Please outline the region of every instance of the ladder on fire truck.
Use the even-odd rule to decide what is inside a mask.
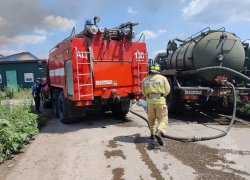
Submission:
[[[79,63],[78,60],[78,54],[88,56],[86,55],[91,53],[89,52],[77,51],[77,47],[74,47],[76,54],[76,59],[77,75],[77,79],[78,95],[78,99],[79,101],[81,97],[84,97],[91,96],[92,100],[94,100],[93,91],[93,70],[91,66],[91,62],[85,63]],[[79,79],[80,79],[79,76],[89,76],[89,75],[91,76],[91,80],[90,84],[80,84]],[[83,86],[91,86],[91,94],[81,95],[80,92],[80,87],[82,87]],[[90,69],[90,73],[85,73],[79,74],[79,65],[89,65]]]
[[[138,76],[137,74],[138,80],[138,95],[139,95],[141,91],[142,93],[141,87],[140,89],[141,85],[141,83],[144,81],[140,81],[140,76],[143,74],[148,74],[148,72],[140,72],[140,69],[141,65],[145,65],[149,64],[147,62],[147,58],[148,54],[146,53],[147,54],[143,53],[140,53],[139,50],[135,50],[137,54],[138,69]],[[140,56],[143,56],[143,59],[142,62],[146,56],[146,63],[140,63]]]

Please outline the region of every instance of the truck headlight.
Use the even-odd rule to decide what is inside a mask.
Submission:
[[[127,29],[123,29],[122,32],[125,36],[129,35],[129,32],[131,32]]]
[[[136,32],[133,28],[132,33],[132,38],[135,38],[136,34]]]
[[[88,27],[88,32],[93,35],[97,34],[98,30],[98,27],[96,25],[92,25]]]
[[[100,27],[98,31],[100,33],[104,33],[104,28],[102,27]]]

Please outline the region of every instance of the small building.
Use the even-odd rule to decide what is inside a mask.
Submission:
[[[46,77],[46,60],[41,60],[39,59],[35,56],[28,52],[23,52],[21,53],[15,54],[13,55],[0,57],[0,89],[4,89],[4,86],[9,86],[13,87],[14,92],[18,92],[18,87],[29,88],[31,88],[37,77]],[[38,61],[42,61],[42,65],[43,69],[39,71],[38,62]]]

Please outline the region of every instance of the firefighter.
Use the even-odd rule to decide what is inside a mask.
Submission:
[[[45,87],[46,85],[46,83],[42,85],[41,84],[41,78],[37,78],[37,79],[33,86],[32,94],[34,98],[36,111],[39,113],[41,113],[40,109],[39,111],[40,105],[40,95],[41,87]]]
[[[143,93],[146,97],[148,117],[150,128],[151,137],[150,135],[151,140],[157,139],[158,143],[162,146],[163,145],[162,136],[165,132],[168,124],[168,112],[165,100],[165,96],[169,95],[170,90],[170,86],[166,77],[160,75],[160,65],[156,63],[152,65],[151,66],[149,70],[149,76],[148,76],[143,80],[142,85],[142,91]],[[156,120],[158,120],[158,127],[156,130]]]

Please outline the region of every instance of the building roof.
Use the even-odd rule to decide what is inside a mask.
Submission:
[[[10,62],[17,61],[34,61],[34,60],[38,61],[39,59],[35,56],[32,54],[28,52],[21,52],[23,53],[14,54],[9,56],[1,57],[0,58],[0,62],[8,62],[12,61]]]

